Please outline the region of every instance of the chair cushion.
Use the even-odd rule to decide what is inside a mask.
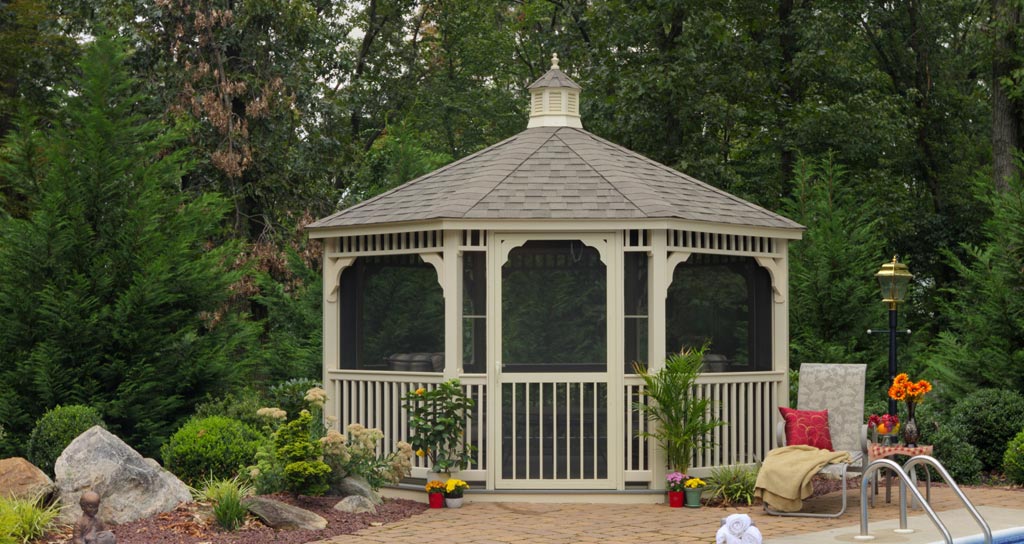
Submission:
[[[792,409],[787,407],[778,407],[786,423],[786,445],[806,445],[832,451],[833,447],[830,432],[828,410],[817,411]]]

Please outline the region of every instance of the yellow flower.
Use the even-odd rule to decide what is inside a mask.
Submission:
[[[426,392],[425,388],[419,387],[415,392],[416,395],[422,395]]]
[[[415,452],[418,457],[423,457],[425,454],[424,450],[421,448],[422,449],[417,449],[416,452]]]
[[[684,483],[684,487],[693,489],[705,486],[707,482],[705,482],[699,478],[690,478]]]

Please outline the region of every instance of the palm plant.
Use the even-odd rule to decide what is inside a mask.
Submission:
[[[668,468],[685,474],[689,467],[694,451],[709,448],[714,445],[708,434],[715,428],[725,423],[710,416],[711,400],[693,395],[693,387],[699,375],[707,345],[699,349],[685,349],[679,353],[669,355],[661,369],[651,374],[641,364],[634,364],[636,374],[644,380],[645,385],[641,394],[647,397],[646,402],[634,402],[632,406],[653,423],[647,431],[638,431],[638,436],[645,438],[655,438],[666,453]]]

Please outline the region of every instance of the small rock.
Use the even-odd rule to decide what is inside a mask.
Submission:
[[[79,500],[82,493],[90,490],[99,494],[102,500],[99,516],[105,523],[122,524],[172,510],[182,502],[191,502],[191,495],[187,486],[166,469],[152,466],[136,451],[102,427],[94,426],[77,437],[63,452],[55,463],[56,482],[63,506],[62,519],[70,523],[81,515]]]
[[[326,519],[310,511],[268,498],[262,497],[255,497],[246,501],[246,506],[249,511],[259,518],[267,525],[275,529],[296,529],[319,530],[326,528],[328,523]]]
[[[364,497],[370,500],[373,504],[378,505],[382,504],[383,500],[379,494],[370,486],[366,479],[358,476],[347,476],[336,484],[332,485],[331,494],[347,497],[355,495]]]
[[[365,497],[355,495],[347,497],[335,505],[333,509],[354,514],[366,513],[377,514],[376,507],[370,500]]]
[[[52,492],[54,488],[52,480],[40,469],[22,457],[14,457],[0,460],[0,498],[34,499],[42,495],[46,495]]]

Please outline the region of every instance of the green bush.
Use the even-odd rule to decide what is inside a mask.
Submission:
[[[311,425],[323,425],[314,419],[308,410],[302,410],[297,418],[282,427],[276,432],[274,440],[277,456],[285,465],[283,469],[286,489],[292,493],[316,496],[325,494],[329,489],[329,481],[332,471],[331,467],[322,461],[323,447],[321,443],[310,436]]]
[[[236,476],[240,469],[252,462],[259,447],[264,438],[260,433],[248,425],[240,421],[220,416],[211,416],[206,418],[190,420],[178,430],[162,448],[161,453],[166,468],[175,474],[187,484],[192,485],[206,478],[219,479],[227,479]]]
[[[969,394],[954,406],[950,415],[950,424],[960,427],[964,432],[963,439],[976,448],[984,471],[1001,470],[1003,455],[1010,441],[1024,426],[1024,396],[1015,391],[1002,389],[982,389]]]
[[[307,409],[307,404],[304,399],[308,391],[313,388],[320,387],[320,381],[306,378],[292,378],[269,388],[267,406],[276,407],[285,410],[289,418],[295,419],[303,409]]]
[[[708,487],[706,491],[708,498],[725,506],[740,505],[752,505],[754,498],[754,491],[759,467],[750,467],[739,465],[714,468],[708,481]]]
[[[1024,485],[1024,430],[1021,430],[1011,442],[1005,452],[1003,460],[1003,469],[1007,478],[1013,483],[1019,485]]]
[[[97,410],[88,406],[80,405],[58,406],[44,413],[37,421],[30,435],[27,450],[27,459],[49,475],[53,476],[54,463],[66,447],[83,432],[96,425],[105,426],[100,414]]]
[[[934,446],[934,457],[939,460],[958,484],[975,484],[980,482],[980,476],[983,466],[979,456],[978,449],[963,438],[967,431],[960,425],[950,423],[944,425],[937,431],[930,433],[929,440]]]
[[[25,544],[43,536],[49,529],[60,513],[59,507],[55,504],[48,506],[42,506],[40,500],[0,498],[0,544],[16,543]]]
[[[208,396],[205,400],[197,405],[193,419],[200,419],[215,416],[221,416],[241,421],[256,429],[260,429],[265,425],[266,421],[255,413],[261,408],[270,406],[269,401],[262,396],[255,388],[244,388],[216,398]]]

